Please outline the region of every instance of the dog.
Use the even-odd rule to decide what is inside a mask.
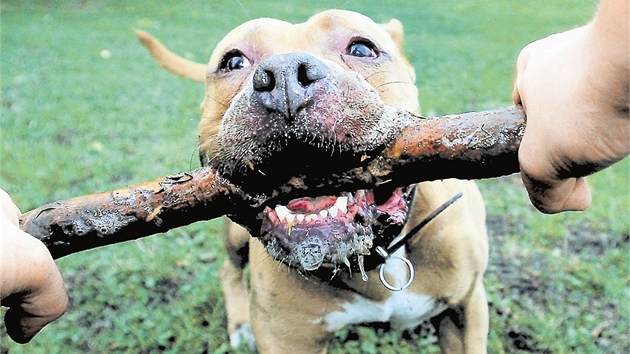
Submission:
[[[261,353],[324,353],[334,333],[345,326],[385,322],[395,329],[414,329],[429,318],[435,326],[440,347],[444,353],[482,353],[487,351],[488,309],[483,280],[488,258],[484,200],[473,181],[445,180],[421,183],[405,188],[384,187],[333,196],[314,196],[289,200],[286,205],[268,206],[261,212],[233,215],[225,222],[224,239],[228,257],[219,273],[224,292],[230,341],[232,345],[254,344]],[[269,18],[250,20],[231,31],[218,44],[206,66],[175,55],[147,33],[138,31],[137,35],[161,66],[184,77],[206,83],[199,132],[199,146],[202,164],[215,164],[230,180],[254,187],[258,180],[279,181],[298,172],[309,175],[325,169],[329,157],[342,156],[349,151],[368,151],[392,138],[396,122],[385,121],[378,113],[378,101],[419,114],[415,72],[403,54],[403,26],[397,19],[380,25],[359,13],[329,9],[297,25]],[[377,245],[386,246],[396,235],[407,232],[441,204],[460,191],[464,196],[420,231],[384,262],[374,250]],[[244,269],[250,264],[249,285]],[[405,264],[413,265],[414,278]],[[384,267],[384,280],[378,275]]]

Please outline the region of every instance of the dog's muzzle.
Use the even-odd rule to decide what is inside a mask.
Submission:
[[[374,88],[358,73],[333,62],[321,60],[307,53],[289,53],[270,56],[258,63],[249,81],[231,103],[223,118],[222,126],[216,139],[217,145],[214,161],[222,174],[248,192],[265,194],[271,192],[266,186],[279,186],[297,175],[314,180],[330,178],[334,165],[343,170],[344,161],[356,161],[366,154],[372,154],[401,129],[404,123],[384,114],[387,107],[381,100]],[[347,266],[352,271],[376,268],[379,257],[366,257],[376,245],[386,246],[402,229],[407,218],[411,198],[405,189],[385,188],[329,196],[315,196],[288,201],[285,205],[269,206],[255,216],[244,213],[231,216],[233,220],[248,227],[251,233],[263,240],[269,253],[276,259],[301,270],[312,271],[325,266],[337,271]]]

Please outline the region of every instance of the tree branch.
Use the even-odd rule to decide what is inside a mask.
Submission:
[[[412,124],[402,130],[399,136],[375,156],[364,155],[357,159],[357,164],[340,173],[332,174],[324,180],[309,180],[307,176],[293,177],[283,185],[275,187],[272,193],[251,195],[217,174],[214,168],[206,167],[107,192],[88,195],[48,204],[23,214],[20,220],[20,228],[46,243],[54,258],[89,249],[160,233],[198,221],[214,219],[223,215],[248,212],[279,201],[292,199],[299,195],[318,193],[323,196],[344,190],[354,190],[384,185],[401,186],[424,181],[449,178],[470,179],[498,177],[519,171],[517,152],[525,127],[525,115],[519,107],[513,107],[489,111],[468,113],[431,118],[411,118]],[[408,112],[397,113],[411,116]]]

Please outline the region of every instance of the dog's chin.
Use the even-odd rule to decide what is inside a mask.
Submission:
[[[363,190],[353,193],[343,193],[338,196],[326,196],[294,199],[285,205],[279,205],[274,208],[266,207],[259,216],[262,220],[260,238],[265,245],[269,254],[277,260],[299,270],[312,272],[322,268],[331,270],[334,274],[346,268],[349,272],[371,270],[379,264],[372,249],[378,245],[386,247],[393,238],[399,234],[407,219],[411,197],[408,192],[412,187],[376,192],[377,197],[375,202],[375,192],[371,190]],[[380,203],[379,199],[386,200]]]

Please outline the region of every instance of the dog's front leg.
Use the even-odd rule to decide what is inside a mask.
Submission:
[[[248,256],[250,236],[246,230],[233,222],[226,220],[224,226],[224,242],[228,257],[222,266],[220,273],[220,278],[224,295],[230,341],[231,347],[236,348],[242,346],[246,346],[251,349],[255,349],[255,340],[252,331],[250,321],[250,295],[245,272],[245,268],[248,262]]]
[[[438,332],[439,339],[439,343],[442,353],[448,354],[449,353],[457,354],[464,353],[470,354],[487,353],[487,339],[489,328],[489,319],[486,293],[483,284],[483,280],[481,276],[476,279],[473,287],[467,299],[459,306],[455,309],[449,309],[432,320]]]
[[[322,320],[329,308],[336,309],[330,288],[318,282],[309,281],[292,269],[270,257],[262,244],[256,240],[252,240],[250,246],[251,268],[250,285],[252,294],[250,308],[251,321],[256,339],[257,348],[260,353],[269,353],[308,354],[325,353],[333,334],[328,331]]]

